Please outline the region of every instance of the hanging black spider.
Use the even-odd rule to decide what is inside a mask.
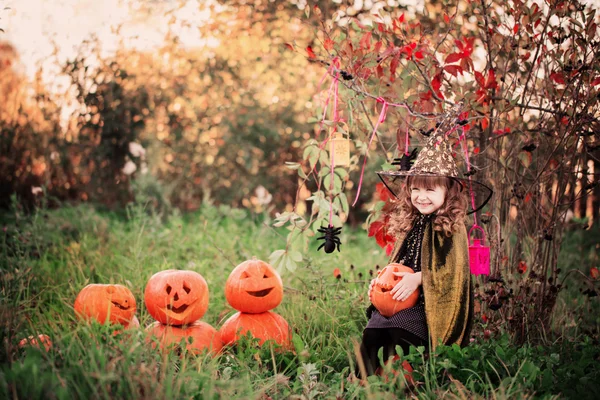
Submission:
[[[339,253],[341,242],[339,237],[336,236],[340,234],[342,227],[335,228],[330,225],[327,227],[322,227],[318,229],[318,232],[325,234],[316,240],[324,240],[324,242],[318,247],[317,251],[324,247],[324,251],[327,253],[331,253],[337,248]]]
[[[411,168],[417,155],[417,150],[415,147],[409,155],[403,154],[401,158],[395,158],[391,164],[394,165],[400,165],[400,171],[409,171]]]

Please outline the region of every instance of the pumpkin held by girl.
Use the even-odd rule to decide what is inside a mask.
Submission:
[[[95,320],[101,324],[108,322],[112,324],[120,324],[127,327],[135,316],[136,308],[136,303],[135,298],[130,290],[124,286],[116,284],[89,284],[81,290],[76,298],[74,305],[75,312],[77,316],[85,320]]]
[[[204,315],[208,308],[209,295],[208,286],[204,278],[196,272],[188,270],[166,270],[154,274],[149,280],[145,288],[144,297],[145,304],[148,311],[154,319],[164,324],[177,326],[190,324],[198,320]]]
[[[392,290],[403,278],[395,274],[401,272],[414,273],[414,270],[401,264],[396,263],[392,263],[381,270],[370,289],[369,296],[373,304],[382,315],[386,317],[390,317],[401,310],[413,307],[416,303],[419,296],[420,290],[416,289],[406,300],[402,301],[392,299]]]

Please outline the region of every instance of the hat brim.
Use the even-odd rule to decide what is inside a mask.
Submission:
[[[474,199],[482,201],[478,204],[475,204],[471,201],[468,202],[468,208],[467,215],[474,213],[482,209],[489,201],[493,195],[493,191],[490,187],[483,183],[472,179],[460,177],[444,176],[439,175],[422,173],[416,174],[409,171],[378,171],[377,174],[386,187],[397,199],[399,198],[398,194],[401,192],[404,181],[409,177],[423,176],[430,177],[446,177],[454,180],[460,183],[462,187],[467,189],[470,193],[474,194]]]

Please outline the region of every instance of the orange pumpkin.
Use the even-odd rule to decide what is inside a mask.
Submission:
[[[22,339],[18,344],[18,348],[21,349],[25,348],[26,346],[30,346],[38,348],[42,345],[46,352],[49,352],[52,347],[52,342],[49,336],[44,334],[40,334],[36,337],[32,336]]]
[[[144,296],[146,308],[153,318],[164,324],[179,326],[189,324],[201,318],[208,309],[209,293],[208,286],[205,280],[199,273],[188,270],[166,270],[154,274],[149,280],[146,286]]]
[[[283,286],[282,281],[278,273],[267,263],[254,258],[238,265],[230,274],[226,282],[225,291],[226,299],[231,306],[239,311],[246,313],[262,313],[276,307],[281,303],[283,295]]]
[[[128,324],[124,326],[124,329],[115,329],[113,332],[113,336],[115,336],[127,333],[132,333],[126,331],[131,331],[137,328],[139,328],[140,324],[139,321],[135,315],[134,315],[132,319]]]
[[[115,285],[105,284],[90,284],[83,288],[78,295],[75,301],[74,306],[75,311],[78,316],[86,320],[95,320],[102,324],[108,320],[111,324],[118,323],[124,326],[128,325],[134,316],[136,309],[136,303],[135,298],[130,290],[124,286],[116,284]]]
[[[405,309],[412,307],[416,304],[420,292],[418,288],[404,301],[393,300],[391,291],[397,283],[401,281],[402,277],[394,275],[394,272],[404,272],[415,273],[412,269],[401,264],[394,263],[385,267],[379,272],[374,284],[371,289],[370,296],[372,303],[383,316],[390,317],[399,311]]]
[[[290,330],[287,321],[281,316],[274,312],[268,311],[260,314],[251,314],[238,312],[225,321],[220,330],[221,338],[224,344],[232,344],[244,336],[249,332],[254,337],[258,339],[261,346],[266,340],[273,340],[280,345],[290,347]]]
[[[209,324],[201,321],[197,321],[189,325],[182,327],[173,326],[162,324],[158,321],[148,326],[147,330],[149,334],[147,341],[151,344],[152,348],[156,348],[156,343],[152,337],[158,338],[161,350],[166,351],[177,350],[180,343],[185,339],[185,346],[188,352],[195,354],[199,354],[208,349],[214,355],[218,354],[222,348],[222,344],[219,332]],[[190,344],[189,338],[193,339]]]

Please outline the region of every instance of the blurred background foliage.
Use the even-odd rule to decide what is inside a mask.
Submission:
[[[168,33],[161,47],[152,51],[140,51],[122,46],[111,56],[103,56],[101,40],[92,37],[80,46],[76,56],[59,65],[70,84],[60,93],[48,91],[42,82],[42,70],[32,82],[18,72],[19,54],[11,44],[3,43],[0,48],[0,97],[4,100],[0,112],[0,206],[7,207],[14,193],[22,206],[31,210],[43,187],[51,206],[66,201],[93,201],[115,209],[138,197],[165,207],[173,206],[185,210],[194,210],[207,201],[260,210],[269,203],[281,210],[295,202],[298,175],[285,167],[285,161],[299,161],[304,141],[314,134],[314,127],[306,121],[314,115],[313,100],[322,71],[320,65],[311,65],[304,56],[285,47],[287,42],[310,42],[315,33],[299,19],[304,15],[293,3],[253,2],[224,2],[231,4],[206,6],[213,12],[210,22],[197,27],[199,36],[218,44],[191,48],[182,45],[176,34]],[[61,116],[70,105],[72,111],[66,121]],[[174,16],[169,24],[179,23]],[[160,1],[145,6],[159,6]]]

